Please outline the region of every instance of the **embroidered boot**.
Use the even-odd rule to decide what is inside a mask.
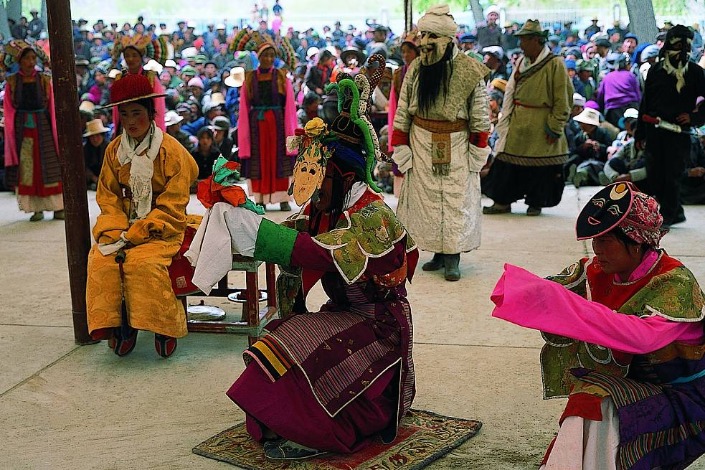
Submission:
[[[452,255],[446,254],[444,258],[445,276],[446,281],[458,281],[461,277],[459,268],[459,264],[460,254],[453,254]]]
[[[169,336],[159,334],[155,334],[155,349],[158,354],[163,357],[166,358],[170,357],[174,352],[177,346],[177,339]]]
[[[136,345],[136,340],[138,331],[137,329],[129,328],[126,335],[122,330],[120,326],[113,329],[114,335],[108,342],[108,346],[113,350],[115,354],[121,357],[125,356],[132,352]]]
[[[326,453],[321,451],[301,445],[289,440],[282,440],[280,441],[275,441],[265,442],[264,447],[265,456],[269,459],[282,460],[294,460],[305,459]]]
[[[422,271],[435,271],[441,269],[444,265],[444,254],[440,253],[435,253],[431,261],[427,262],[422,265]]]

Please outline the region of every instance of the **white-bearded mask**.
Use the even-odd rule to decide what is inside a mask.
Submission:
[[[431,65],[440,61],[443,57],[446,51],[448,45],[452,39],[446,36],[439,36],[434,33],[422,31],[420,37],[419,45],[420,57],[422,65]]]

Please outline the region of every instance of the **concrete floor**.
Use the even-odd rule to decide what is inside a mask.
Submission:
[[[78,347],[74,342],[63,222],[50,220],[30,224],[28,215],[19,212],[13,194],[0,192],[0,372],[0,466],[4,469],[182,469],[225,469],[234,467],[192,454],[191,447],[243,419],[243,414],[224,393],[243,368],[241,356],[247,339],[239,335],[192,334],[180,341],[176,355],[165,361],[154,353],[152,334],[141,332],[135,352],[121,359],[103,343]],[[574,222],[581,207],[598,188],[566,188],[562,204],[538,217],[526,217],[524,204],[516,204],[512,215],[484,216],[482,248],[461,258],[462,279],[454,284],[444,281],[441,274],[418,271],[409,292],[415,323],[414,357],[417,375],[417,395],[413,407],[484,422],[480,434],[429,467],[436,469],[535,469],[554,432],[565,400],[541,400],[538,354],[542,343],[539,334],[492,318],[489,296],[505,262],[520,265],[542,276],[554,273],[588,253],[589,245],[574,240]],[[687,265],[705,283],[704,207],[686,207],[687,221],[664,238],[663,246]],[[324,301],[321,289],[313,292],[309,307]],[[88,194],[92,220],[98,214],[93,192]],[[267,215],[279,221],[286,215],[272,209]],[[191,212],[204,212],[195,199],[190,206]],[[705,469],[705,458],[690,467]],[[423,252],[420,263],[430,260],[431,254]]]

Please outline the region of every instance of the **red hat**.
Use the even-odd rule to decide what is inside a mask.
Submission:
[[[110,90],[110,96],[111,102],[103,107],[111,107],[126,103],[143,99],[166,96],[166,93],[155,93],[149,80],[145,75],[139,74],[127,74],[114,82]]]

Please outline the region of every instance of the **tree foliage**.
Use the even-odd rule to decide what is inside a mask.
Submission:
[[[501,2],[496,2],[484,0],[480,3],[485,7],[494,3],[501,3],[503,7],[509,9],[513,7],[518,7],[525,8],[533,6],[538,6],[546,8],[565,8],[566,4],[564,0],[505,0]],[[642,0],[652,3],[656,14],[683,14],[687,12],[689,7],[689,2],[703,2],[704,0]],[[626,6],[623,0],[616,2],[613,0],[579,0],[575,3],[571,3],[571,7],[577,8],[596,9],[602,8],[609,9],[616,3],[620,4],[624,9]],[[414,12],[420,12],[424,11],[429,7],[442,2],[439,0],[413,0]],[[448,0],[444,3],[448,3],[452,10],[459,8],[463,10],[469,8],[469,0]]]

